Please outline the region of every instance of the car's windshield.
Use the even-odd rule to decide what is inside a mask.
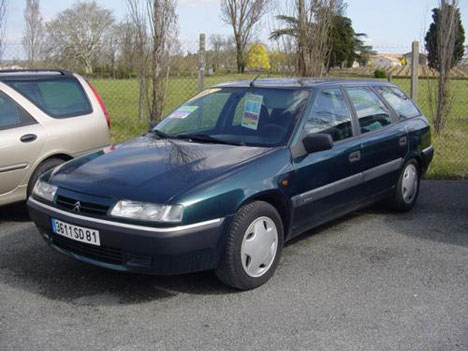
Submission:
[[[202,92],[182,105],[172,112],[160,123],[155,128],[159,135],[171,137],[187,138],[191,137],[195,140],[210,142],[218,142],[251,146],[280,146],[286,144],[309,95],[309,91],[273,88],[213,88]]]

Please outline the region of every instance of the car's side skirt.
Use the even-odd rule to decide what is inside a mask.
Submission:
[[[387,174],[397,170],[401,167],[403,161],[402,157],[353,175],[328,184],[294,196],[291,199],[293,206],[298,207],[345,190],[371,180]]]

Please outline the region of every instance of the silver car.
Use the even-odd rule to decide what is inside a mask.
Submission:
[[[64,70],[0,70],[0,206],[6,204],[25,200],[31,191],[38,177],[43,173],[74,157],[100,149],[109,144],[110,119],[103,103],[92,86],[80,76]]]

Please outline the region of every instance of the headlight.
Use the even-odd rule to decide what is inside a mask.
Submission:
[[[141,202],[126,200],[120,200],[113,208],[110,214],[113,216],[148,221],[177,223],[182,221],[183,211],[183,205],[174,205],[170,206],[166,205],[160,205]]]
[[[52,185],[47,182],[40,180],[38,180],[35,185],[32,193],[36,196],[52,202],[56,193],[57,189],[57,186]]]

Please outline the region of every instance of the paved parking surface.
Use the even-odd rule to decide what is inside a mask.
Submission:
[[[21,206],[0,207],[0,350],[113,349],[117,350],[174,349],[199,349],[208,350],[231,349],[264,349],[431,350],[467,350],[468,343],[468,182],[424,181],[417,207],[408,214],[396,214],[374,207],[358,212],[308,233],[285,248],[277,273],[267,285],[253,291],[239,293],[226,288],[210,272],[171,277],[140,276],[113,272],[86,265],[52,251],[42,242]]]

